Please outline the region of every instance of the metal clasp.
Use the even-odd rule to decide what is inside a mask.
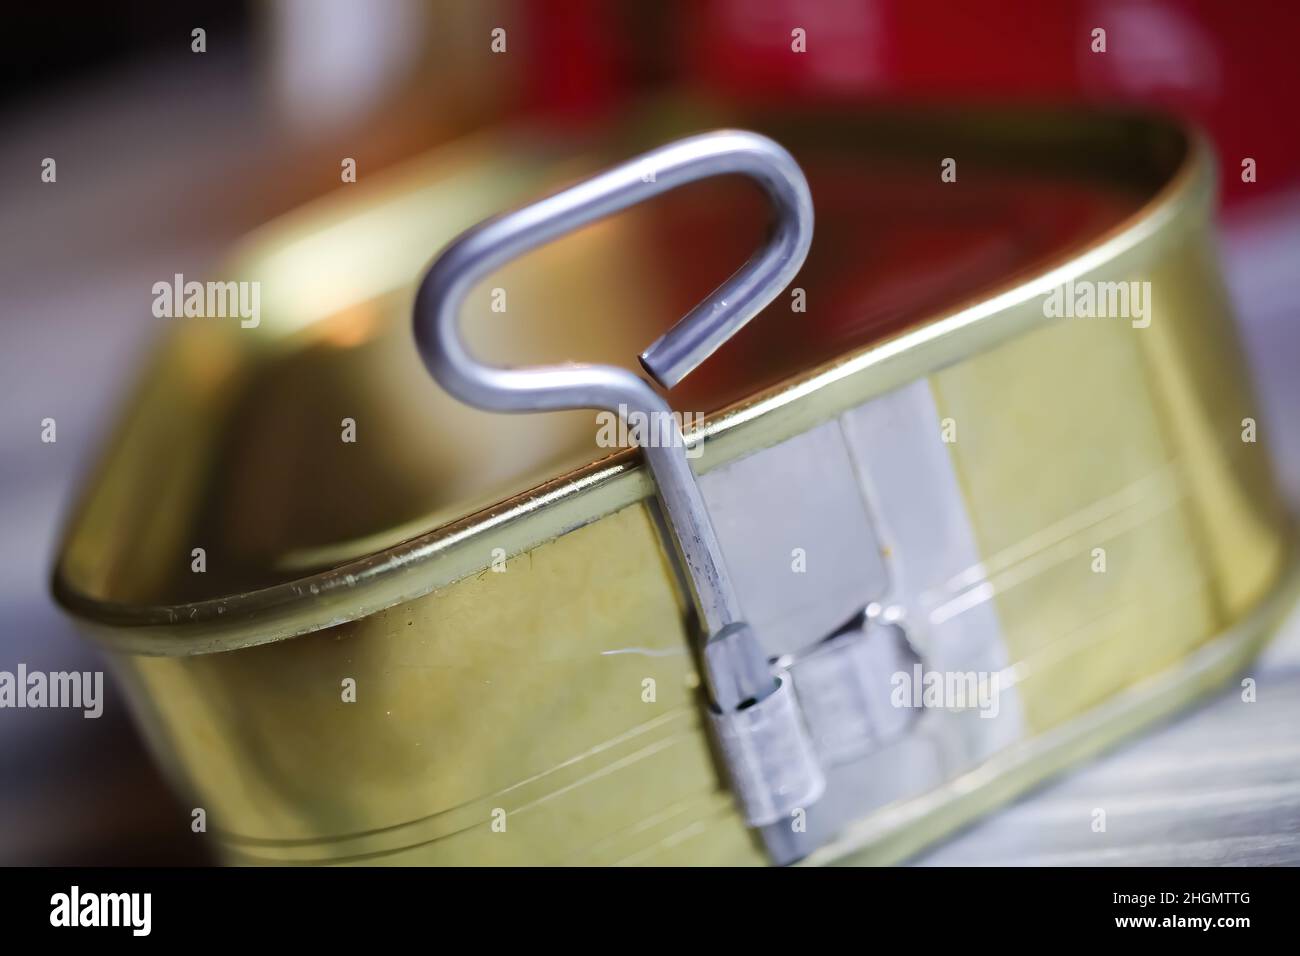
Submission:
[[[481,223],[459,236],[440,254],[424,276],[415,300],[414,329],[419,352],[433,377],[459,400],[489,411],[524,412],[592,408],[642,416],[657,430],[643,450],[654,477],[665,518],[690,583],[693,602],[706,633],[701,656],[712,702],[712,720],[748,823],[767,826],[818,799],[826,784],[795,700],[792,680],[774,672],[741,611],[712,522],[686,455],[685,441],[666,401],[642,378],[620,367],[572,364],[506,369],[482,364],[468,353],[458,330],[458,316],[470,288],[509,261],[582,226],[687,183],[722,174],[743,174],[760,184],[777,214],[765,244],[736,272],[639,356],[644,369],[664,387],[673,387],[774,299],[798,272],[811,245],[814,211],[808,184],[792,155],[771,139],[746,131],[717,131],[668,144],[535,203]]]

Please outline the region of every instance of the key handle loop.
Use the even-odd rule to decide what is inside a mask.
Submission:
[[[484,364],[469,354],[459,332],[459,316],[467,295],[476,284],[507,263],[574,230],[683,185],[717,175],[742,174],[762,187],[775,213],[766,241],[739,269],[641,354],[642,367],[665,388],[677,384],[783,291],[804,263],[813,234],[813,205],[807,182],[794,158],[775,141],[750,131],[722,130],[685,138],[651,151],[543,199],[480,223],[450,242],[424,275],[415,299],[414,330],[418,350],[430,373],[446,391],[466,403],[490,411],[517,413],[582,408],[644,413],[660,430],[643,450],[652,470],[668,522],[692,583],[697,610],[711,635],[741,618],[715,535],[668,404],[641,376],[616,366],[571,363],[508,369]]]

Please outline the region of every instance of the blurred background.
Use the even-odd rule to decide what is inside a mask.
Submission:
[[[713,0],[610,3],[582,0],[452,2],[312,0],[10,4],[0,36],[0,601],[0,669],[100,669],[102,662],[48,599],[48,578],[59,525],[79,477],[86,473],[139,357],[158,332],[145,292],[159,275],[206,274],[236,238],[265,220],[339,187],[339,156],[352,156],[362,177],[479,129],[521,120],[575,132],[617,116],[640,98],[669,90],[707,102],[758,104],[1116,104],[1150,106],[1190,119],[1206,131],[1220,156],[1222,253],[1266,409],[1277,430],[1269,446],[1287,489],[1300,497],[1300,323],[1295,268],[1300,259],[1300,127],[1294,122],[1300,6],[1185,0],[1010,0],[988,4],[924,0]],[[928,862],[1300,862],[1300,631],[1293,621],[1263,663],[1293,695],[1275,699],[1277,738],[1243,742],[1210,703],[1200,711],[1042,790],[933,852]],[[189,831],[188,814],[167,791],[112,690],[101,720],[83,720],[79,711],[0,711],[0,864],[204,863],[202,845],[175,838]],[[1125,813],[1162,815],[1139,842],[1098,851],[1053,830],[1068,808],[1119,785],[1142,790]],[[806,29],[810,56],[789,57],[790,27]],[[1109,32],[1106,56],[1090,53],[1090,31],[1099,25]],[[57,188],[39,180],[44,157],[58,158]],[[58,443],[39,442],[40,421],[57,419]],[[1256,160],[1257,181],[1242,182],[1241,160]],[[506,30],[505,56],[490,49],[495,28]]]

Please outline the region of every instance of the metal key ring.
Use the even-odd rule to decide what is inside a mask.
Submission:
[[[414,302],[414,331],[419,352],[432,376],[450,393],[465,403],[494,412],[527,412],[583,408],[642,413],[658,430],[643,450],[653,474],[668,523],[691,582],[695,607],[710,636],[742,621],[742,615],[677,424],[667,403],[644,379],[621,367],[572,363],[547,367],[503,368],[482,364],[468,353],[458,330],[458,316],[471,287],[510,261],[580,227],[685,184],[717,175],[742,174],[758,182],[777,213],[767,241],[742,267],[640,355],[642,365],[662,386],[674,386],[776,297],[799,271],[811,243],[814,213],[808,184],[792,155],[771,139],[751,132],[725,130],[690,137],[658,148],[544,199],[473,226],[444,249],[425,274]]]

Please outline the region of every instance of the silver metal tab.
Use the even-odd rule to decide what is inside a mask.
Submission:
[[[819,759],[826,765],[840,764],[862,756],[902,735],[919,715],[917,711],[892,705],[893,674],[909,673],[920,660],[899,625],[867,620],[864,624],[831,637],[792,664],[789,669],[802,705],[802,712]]]
[[[993,602],[972,603],[956,615],[946,608],[970,589],[979,558],[970,520],[927,381],[880,396],[813,429],[706,474],[704,491],[754,629],[776,672],[794,685],[795,700],[826,785],[822,796],[804,811],[759,827],[772,860],[791,864],[841,839],[874,811],[923,794],[1023,736],[1017,690],[1005,673],[1007,655]],[[924,693],[927,681],[942,679],[997,692],[974,708],[941,699],[931,708]],[[796,574],[788,561],[794,545],[807,554],[806,569]]]
[[[837,420],[831,420],[772,447],[711,470],[700,478],[704,498],[723,550],[733,584],[760,645],[770,659],[803,652],[835,631],[873,602],[884,602],[890,586],[883,544],[875,528],[857,476],[851,450]]]

